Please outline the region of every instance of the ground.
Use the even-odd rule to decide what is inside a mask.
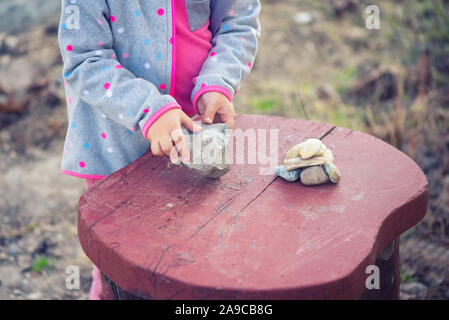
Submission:
[[[271,114],[317,120],[368,132],[377,136],[403,150],[419,164],[429,178],[430,190],[429,212],[421,223],[403,236],[401,243],[401,299],[449,299],[449,171],[448,60],[443,59],[449,48],[440,45],[448,38],[448,11],[441,1],[431,1],[432,6],[423,1],[376,1],[381,10],[381,30],[365,29],[365,1],[329,1],[269,0],[263,2],[261,19],[263,34],[253,71],[236,97],[234,104],[238,112]],[[84,183],[79,179],[62,175],[59,170],[67,120],[61,73],[61,63],[56,37],[57,18],[52,7],[39,19],[32,15],[32,28],[14,28],[13,20],[0,30],[11,32],[0,36],[0,191],[0,299],[86,299],[90,283],[91,265],[79,246],[77,235],[77,202],[84,189]],[[66,268],[71,265],[79,266],[81,273],[81,290],[70,290],[65,287]],[[3,6],[6,2],[0,0],[0,15]]]

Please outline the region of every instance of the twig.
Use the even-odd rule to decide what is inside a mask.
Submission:
[[[303,112],[306,119],[307,120],[309,120],[308,115],[306,111],[304,102],[300,93],[299,92],[295,92],[294,95],[294,103],[297,99],[299,102],[299,104]],[[293,104],[295,105],[295,103]]]

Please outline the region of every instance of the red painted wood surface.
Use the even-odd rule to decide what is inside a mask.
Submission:
[[[306,138],[319,137],[335,154],[335,163],[341,170],[342,178],[339,184],[306,187],[297,182],[287,182],[274,176],[260,175],[258,164],[232,165],[230,173],[216,181],[203,178],[183,167],[168,167],[166,159],[155,157],[148,153],[130,165],[94,185],[81,197],[79,205],[79,238],[86,255],[117,285],[135,295],[160,299],[257,299],[356,298],[362,293],[367,275],[365,271],[367,266],[374,263],[378,254],[387,244],[416,223],[425,215],[427,204],[427,181],[422,172],[414,162],[395,148],[369,135],[321,123],[276,117],[249,115],[239,115],[236,120],[236,128],[279,128],[279,162],[290,147]]]

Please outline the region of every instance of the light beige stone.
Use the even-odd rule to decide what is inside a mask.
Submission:
[[[293,147],[287,152],[286,159],[290,159],[298,157],[300,157],[305,160],[311,158],[316,155],[319,155],[320,151],[325,147],[321,140],[315,138],[311,138],[311,139],[306,140],[298,144]]]
[[[332,153],[329,149],[325,148],[322,155],[318,156],[314,156],[313,158],[308,159],[304,159],[300,157],[290,158],[292,159],[286,159],[284,160],[284,164],[287,170],[293,170],[299,168],[309,167],[311,166],[322,165],[329,162],[333,162],[334,158]]]

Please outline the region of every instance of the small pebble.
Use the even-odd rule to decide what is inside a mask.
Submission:
[[[275,168],[275,173],[282,178],[287,181],[293,182],[294,181],[298,180],[300,177],[301,170],[300,169],[292,170],[286,170],[286,169],[284,165],[282,165]]]
[[[316,185],[323,184],[327,182],[328,182],[328,178],[324,170],[321,166],[311,166],[313,167],[308,167],[302,170],[300,177],[301,182],[305,185]]]
[[[285,164],[287,170],[292,170],[294,169],[308,167],[313,166],[322,165],[328,162],[332,162],[334,159],[332,152],[329,149],[325,148],[322,155],[317,155],[313,157],[308,159],[304,159],[301,157],[297,157],[289,159],[285,159],[284,162],[284,166]]]
[[[40,292],[33,292],[35,293],[31,293],[27,295],[27,299],[32,300],[40,300],[42,297],[42,293]]]
[[[8,257],[6,253],[4,252],[0,252],[0,262],[6,260],[7,260]]]
[[[309,24],[311,21],[312,23],[312,16],[309,12],[303,11],[302,12],[298,12],[294,17],[295,22],[299,24]]]
[[[323,168],[325,172],[329,178],[332,183],[337,184],[339,181],[341,176],[340,172],[338,168],[335,164],[331,163],[325,163],[323,166]]]
[[[319,139],[313,138],[306,140],[298,144],[293,147],[287,152],[286,159],[292,159],[290,158],[300,157],[305,160],[310,158],[318,154],[323,147],[323,144]]]

